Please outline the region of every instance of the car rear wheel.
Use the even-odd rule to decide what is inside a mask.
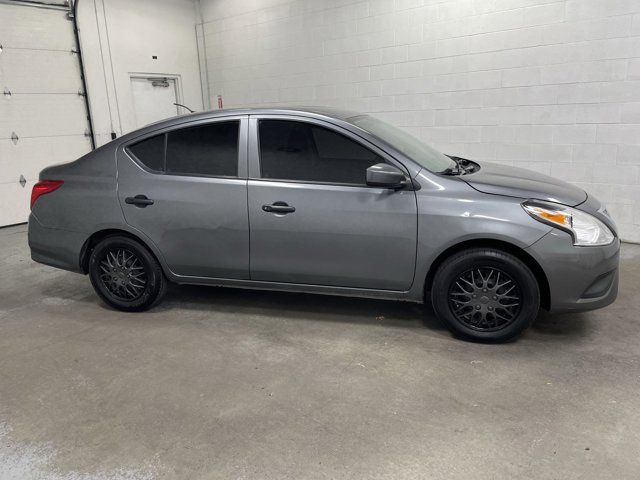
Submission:
[[[91,253],[89,261],[89,274],[91,282],[97,294],[109,305],[117,309],[125,311],[142,311],[150,308],[160,300],[165,293],[167,281],[157,260],[142,244],[128,237],[119,235],[107,237],[98,243]]]
[[[506,341],[522,333],[536,318],[540,304],[540,293],[537,281],[530,269],[518,258],[506,252],[497,249],[480,248],[461,251],[448,258],[438,269],[434,277],[431,295],[433,306],[437,316],[455,333],[469,339],[493,342]]]

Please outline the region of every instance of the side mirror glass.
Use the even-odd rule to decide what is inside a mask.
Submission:
[[[394,166],[386,163],[379,163],[369,167],[366,172],[366,181],[367,185],[371,186],[396,189],[404,187],[408,183],[408,179],[404,173]]]

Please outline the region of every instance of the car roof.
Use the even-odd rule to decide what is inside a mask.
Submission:
[[[243,108],[212,110],[181,115],[153,123],[141,128],[145,128],[153,126],[156,129],[187,121],[238,115],[264,115],[268,114],[289,115],[299,115],[315,117],[323,117],[343,120],[363,114],[357,112],[330,107],[313,106],[307,107],[295,107],[284,106],[280,107],[266,107]]]
[[[180,115],[156,122],[152,123],[128,133],[120,137],[118,144],[131,140],[141,135],[145,135],[164,128],[176,126],[181,124],[195,121],[219,118],[228,116],[245,115],[266,115],[270,114],[279,115],[295,115],[328,120],[338,120],[349,123],[348,118],[363,115],[362,113],[330,107],[313,106],[307,107],[299,107],[283,106],[281,107],[264,107],[244,108],[213,110]]]
[[[245,115],[284,115],[299,116],[323,120],[353,131],[376,144],[380,142],[379,138],[363,129],[354,122],[354,118],[363,116],[368,114],[333,107],[311,106],[294,107],[290,106],[261,107],[212,110],[181,115],[173,117],[150,124],[128,133],[98,148],[98,150],[105,148],[118,148],[130,142],[138,141],[138,138],[153,135],[157,131],[178,126],[212,119]],[[423,168],[407,157],[408,163],[404,166],[411,165],[414,174]],[[393,156],[404,156],[387,142],[387,151]]]

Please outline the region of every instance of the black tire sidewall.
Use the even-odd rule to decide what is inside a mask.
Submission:
[[[143,311],[154,305],[164,291],[165,281],[160,265],[150,252],[138,242],[125,236],[111,236],[104,239],[97,244],[91,253],[89,261],[89,275],[93,288],[103,301],[114,308],[125,311]],[[99,263],[104,256],[106,251],[115,248],[124,248],[134,253],[140,260],[144,267],[147,278],[147,283],[144,293],[139,297],[131,301],[122,300],[112,296],[100,278],[100,270]]]
[[[432,290],[432,303],[437,316],[454,332],[468,339],[491,342],[507,341],[522,333],[531,324],[538,314],[540,299],[539,287],[536,278],[528,267],[516,257],[508,253],[491,249],[473,249],[456,254],[442,264],[435,275]],[[449,290],[452,283],[459,275],[468,270],[479,267],[492,267],[502,270],[512,278],[519,286],[522,304],[520,311],[516,319],[503,329],[485,332],[473,329],[465,325],[454,316],[449,304]]]

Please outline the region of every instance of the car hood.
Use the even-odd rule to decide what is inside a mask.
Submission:
[[[530,170],[487,162],[474,162],[481,166],[476,172],[465,175],[460,178],[477,190],[485,193],[543,200],[560,203],[570,206],[575,206],[581,204],[588,198],[585,191],[566,182]]]

